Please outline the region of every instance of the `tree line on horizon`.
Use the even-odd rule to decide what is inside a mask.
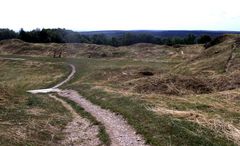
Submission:
[[[119,36],[117,36],[109,37],[103,34],[85,35],[80,34],[82,33],[71,31],[72,30],[60,29],[35,29],[31,31],[26,31],[22,29],[18,32],[8,29],[0,29],[0,40],[11,39],[20,39],[27,42],[36,43],[84,43],[104,45],[119,46],[126,46],[138,43],[149,43],[163,45],[189,44],[204,44],[209,42],[213,39],[208,35],[203,35],[199,37],[194,36],[196,35],[190,34],[185,37],[175,37],[163,38],[159,37],[149,34],[141,34],[125,33]]]

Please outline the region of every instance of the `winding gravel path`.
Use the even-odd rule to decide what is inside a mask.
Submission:
[[[60,143],[61,145],[68,146],[77,146],[75,145],[82,146],[94,146],[101,145],[101,141],[99,140],[98,135],[99,127],[95,125],[92,125],[90,121],[87,119],[80,116],[68,103],[61,99],[53,95],[48,95],[52,98],[58,101],[71,113],[73,118],[71,122],[69,122],[63,131],[65,133],[65,137]]]
[[[31,90],[27,91],[27,92],[35,94],[40,93],[48,93],[55,92],[59,94],[59,95],[67,98],[70,99],[78,104],[93,116],[100,122],[105,126],[106,130],[110,137],[112,146],[144,146],[146,145],[144,140],[140,135],[136,134],[136,131],[125,121],[123,117],[105,109],[103,109],[99,106],[92,103],[78,94],[79,93],[73,90],[61,90],[57,88],[59,87],[70,80],[74,75],[76,71],[75,66],[71,64],[70,64],[72,71],[70,75],[63,81],[55,86],[51,88],[45,89]]]
[[[24,61],[26,59],[20,58],[16,58],[4,57],[0,57],[0,60],[7,60],[20,61]]]
[[[78,94],[76,91],[72,90],[63,90],[57,93],[61,96],[67,98],[77,103],[89,113],[93,116],[99,121],[105,125],[106,130],[110,137],[112,143],[110,144],[113,146],[145,146],[145,142],[141,136],[136,134],[135,130],[129,125],[128,124],[121,116],[117,115],[110,111],[102,108],[96,105],[95,105]]]

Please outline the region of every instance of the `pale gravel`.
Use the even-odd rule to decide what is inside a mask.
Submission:
[[[24,61],[26,59],[20,58],[12,58],[4,57],[0,57],[0,60],[7,60],[20,61]]]
[[[79,104],[86,111],[96,118],[99,122],[103,123],[106,129],[106,130],[110,137],[112,146],[146,146],[144,139],[139,135],[136,132],[124,119],[123,117],[105,109],[103,109],[97,105],[95,105],[78,94],[76,91],[72,90],[63,90],[57,93],[61,96],[65,97]]]
[[[49,96],[58,101],[71,113],[73,118],[71,122],[69,122],[63,131],[65,135],[65,137],[60,143],[61,145],[66,146],[96,146],[101,145],[101,143],[98,137],[99,127],[96,125],[92,125],[90,121],[88,119],[84,118],[81,117],[68,103],[61,99],[53,95],[49,95]]]

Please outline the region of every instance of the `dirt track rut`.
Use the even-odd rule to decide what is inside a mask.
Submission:
[[[55,86],[51,88],[45,89],[32,90],[26,91],[34,94],[41,93],[49,93],[53,92],[57,93],[61,96],[65,97],[77,103],[78,104],[93,116],[100,122],[105,126],[107,133],[108,133],[111,140],[111,145],[114,146],[144,146],[146,145],[144,139],[138,134],[136,134],[136,131],[125,121],[123,117],[112,112],[108,110],[104,109],[97,105],[95,105],[86,99],[79,95],[77,91],[71,90],[62,90],[57,87],[59,87],[70,80],[74,75],[76,71],[75,66],[70,64],[72,71],[68,77],[63,81]]]

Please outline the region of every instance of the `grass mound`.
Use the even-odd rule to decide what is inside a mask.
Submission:
[[[209,86],[205,80],[194,77],[185,76],[171,75],[167,75],[169,76],[160,77],[160,78],[156,77],[149,79],[144,79],[138,83],[137,84],[134,89],[136,92],[143,93],[157,93],[175,95],[180,95],[194,93],[202,94],[203,93],[209,93],[213,91],[213,89]]]
[[[240,87],[240,72],[235,72],[227,76],[223,75],[221,75],[213,77],[206,77],[202,76],[200,77],[194,76],[172,75],[166,75],[159,77],[145,78],[142,80],[138,80],[135,84],[134,90],[137,92],[142,93],[156,93],[174,95],[195,94],[206,94],[211,93],[215,91],[222,91],[235,89]]]

